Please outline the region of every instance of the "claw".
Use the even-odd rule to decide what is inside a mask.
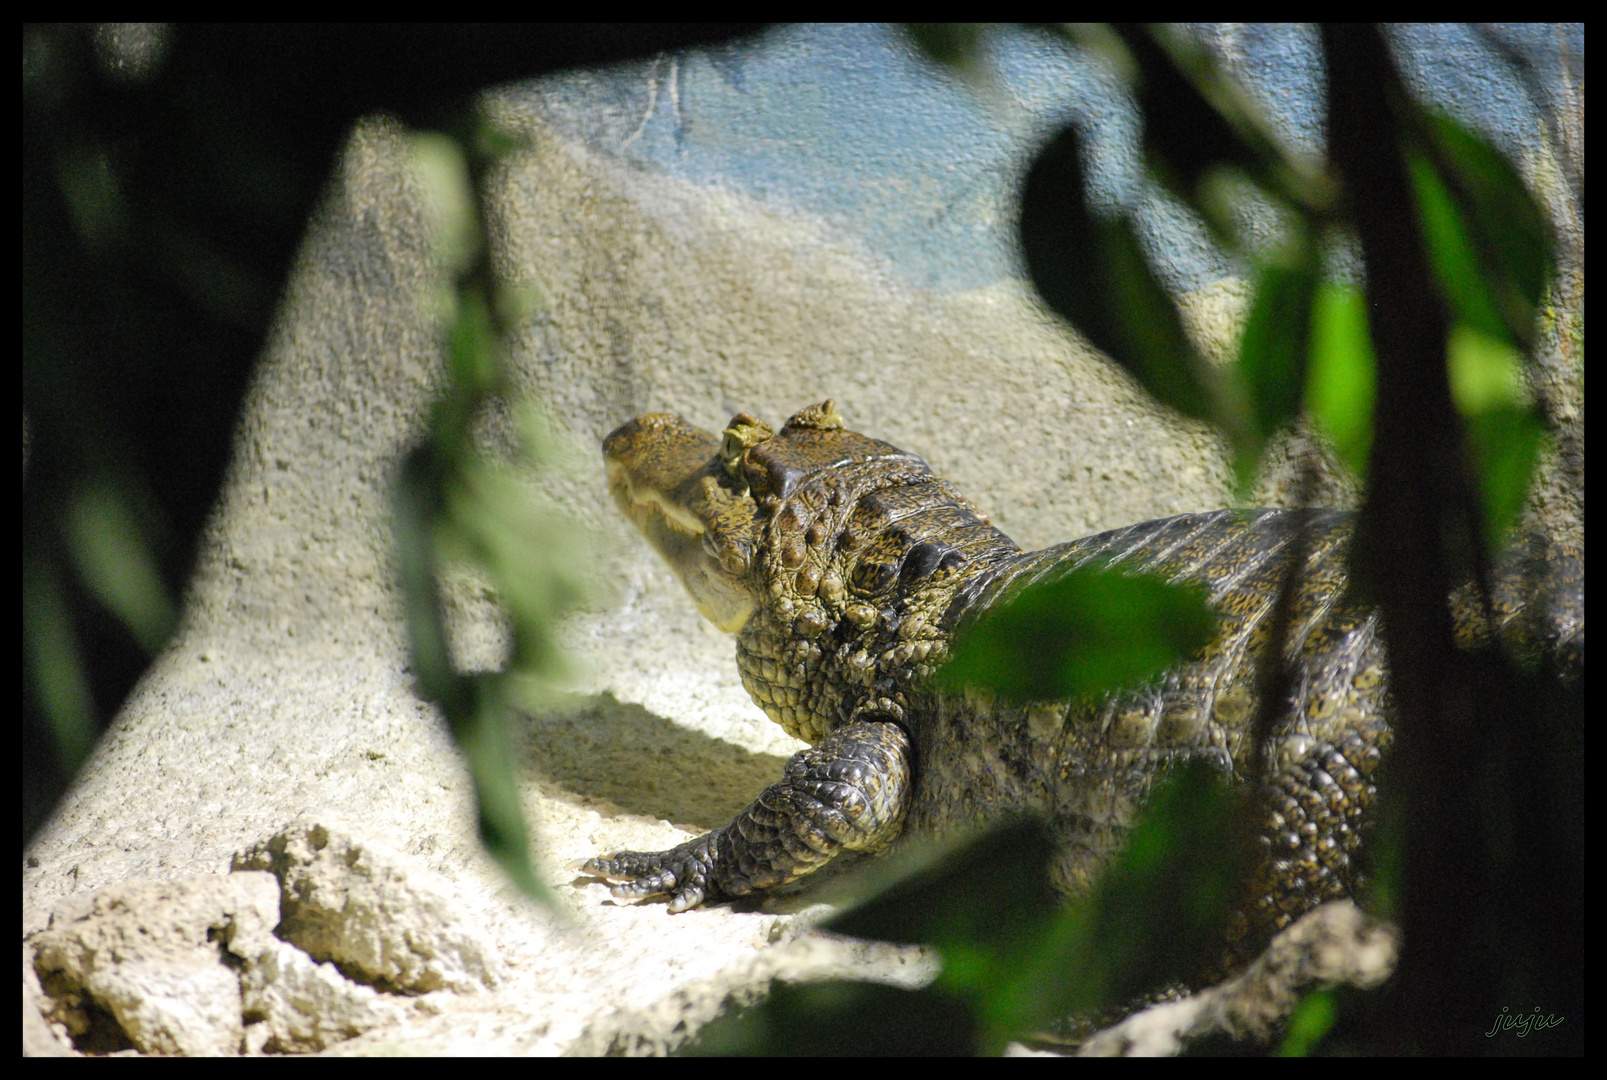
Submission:
[[[631,874],[610,868],[610,860],[592,858],[570,860],[564,865],[567,871],[601,880],[615,887],[611,890],[618,896],[620,887],[635,883],[637,879]]]
[[[700,887],[693,886],[673,895],[668,904],[668,911],[673,914],[679,913],[701,905],[705,897],[705,890]]]
[[[618,900],[634,902],[653,897],[667,897],[670,912],[680,912],[701,905],[709,894],[707,857],[704,853],[710,839],[706,837],[663,852],[620,851],[610,858],[596,857],[567,863],[570,870],[608,882],[611,894]]]

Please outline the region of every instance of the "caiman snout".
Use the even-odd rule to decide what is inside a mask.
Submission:
[[[749,572],[759,530],[753,500],[737,488],[721,455],[722,438],[669,413],[647,413],[618,427],[603,442],[608,485],[620,509],[676,573],[702,614],[722,630],[734,634],[745,625],[756,604]]]

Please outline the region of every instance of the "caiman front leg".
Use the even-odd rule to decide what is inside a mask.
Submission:
[[[613,896],[630,900],[668,893],[670,912],[684,911],[710,899],[737,897],[792,881],[815,870],[843,851],[877,853],[891,844],[902,828],[909,802],[911,774],[909,738],[902,728],[890,722],[858,722],[845,725],[815,745],[792,756],[781,781],[770,786],[728,825],[665,852],[619,852],[611,858],[589,859],[576,868],[581,872],[611,882]]]

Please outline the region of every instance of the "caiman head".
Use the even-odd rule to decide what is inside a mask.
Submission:
[[[747,413],[736,414],[719,437],[694,426],[672,413],[647,413],[619,427],[603,441],[609,488],[622,511],[673,569],[703,615],[726,633],[738,633],[768,594],[760,555],[774,538],[783,549],[800,538],[808,545],[807,529],[780,531],[797,535],[769,536],[776,510],[810,474],[856,462],[885,459],[921,464],[920,459],[883,442],[847,430],[831,399],[797,412],[777,435],[769,425]]]
[[[919,457],[845,428],[831,399],[798,411],[778,432],[750,414],[738,413],[718,436],[668,413],[647,413],[613,431],[603,444],[610,489],[624,513],[673,569],[705,618],[738,637],[738,659],[745,685],[758,704],[793,734],[813,742],[873,701],[893,702],[889,670],[911,673],[928,654],[938,633],[931,589],[952,582],[981,554],[1017,550]]]

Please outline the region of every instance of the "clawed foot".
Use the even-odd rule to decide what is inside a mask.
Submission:
[[[656,852],[622,851],[609,858],[595,858],[571,863],[569,869],[610,882],[613,897],[625,900],[638,900],[661,895],[669,895],[669,912],[676,913],[698,906],[712,894],[719,894],[710,884],[715,834],[709,834],[666,851]]]

